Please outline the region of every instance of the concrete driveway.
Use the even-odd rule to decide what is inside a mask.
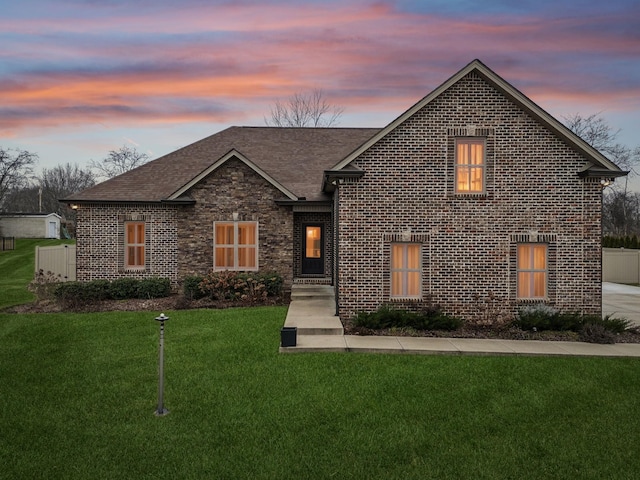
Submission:
[[[603,299],[603,315],[614,314],[615,317],[624,317],[631,321],[636,325],[640,325],[640,287],[629,286],[627,285],[604,282],[602,285]]]

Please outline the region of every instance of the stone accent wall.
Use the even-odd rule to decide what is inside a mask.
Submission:
[[[600,216],[602,192],[598,181],[580,179],[576,174],[586,161],[579,154],[477,75],[472,72],[439,96],[355,160],[354,165],[367,173],[360,179],[347,181],[339,187],[339,280],[340,316],[345,320],[359,311],[370,311],[389,301],[388,278],[390,242],[413,237],[422,245],[422,301],[399,303],[406,308],[418,308],[430,303],[440,305],[446,312],[472,319],[484,314],[481,307],[491,298],[497,315],[512,316],[517,312],[515,258],[518,234],[549,244],[549,284],[547,303],[563,310],[599,314],[601,310]],[[486,140],[486,187],[484,194],[464,195],[455,194],[454,173],[455,137],[480,137]]]
[[[333,228],[331,212],[322,213],[318,212],[316,213],[294,213],[294,234],[293,238],[294,256],[295,261],[294,266],[294,276],[299,277],[302,273],[301,269],[302,263],[302,253],[303,227],[307,224],[322,224],[324,227],[324,261],[325,268],[324,277],[332,278],[333,264]]]
[[[80,206],[77,211],[77,281],[89,281],[99,279],[114,279],[124,277],[140,278],[157,277],[169,278],[175,285],[178,281],[177,270],[177,226],[178,208],[173,206],[150,204],[145,205],[94,204]],[[145,269],[126,269],[124,265],[124,225],[126,221],[145,221]]]
[[[238,221],[257,221],[259,234],[258,263],[260,271],[277,271],[283,275],[287,289],[293,282],[293,215],[291,208],[276,205],[274,200],[284,198],[283,194],[242,162],[232,158],[186,193],[196,201],[195,205],[182,207],[178,220],[178,270],[180,278],[191,275],[204,275],[213,269],[213,221],[234,221],[234,215]]]

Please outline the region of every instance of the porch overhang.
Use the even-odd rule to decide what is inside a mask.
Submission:
[[[332,212],[333,208],[331,200],[315,200],[307,201],[304,197],[297,200],[281,199],[275,201],[276,204],[282,206],[291,206],[294,213],[301,212]]]

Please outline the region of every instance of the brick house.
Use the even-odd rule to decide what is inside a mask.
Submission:
[[[335,284],[337,309],[342,319],[389,302],[412,310],[433,303],[454,314],[470,318],[480,316],[485,308],[496,308],[506,314],[514,313],[522,303],[547,303],[562,310],[601,313],[601,216],[602,184],[627,174],[476,59],[382,129],[320,128],[232,127],[66,199],[77,211],[77,279],[164,276],[176,283],[186,276],[217,270],[279,270],[288,286],[295,282],[319,282]]]

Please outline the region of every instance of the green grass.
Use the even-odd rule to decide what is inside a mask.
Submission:
[[[23,239],[15,239],[15,250],[0,251],[0,309],[15,305],[28,303],[34,300],[34,295],[27,290],[27,286],[33,279],[34,276],[35,246],[51,246],[74,242],[69,240]]]
[[[603,479],[635,478],[640,470],[638,399],[640,395],[640,361],[636,359],[379,355],[369,354],[278,354],[279,331],[286,310],[283,306],[266,308],[165,312],[172,318],[166,323],[165,404],[171,413],[160,418],[154,416],[157,398],[158,324],[153,319],[160,312],[27,315],[0,315],[0,478],[129,479],[254,479],[374,479]]]

